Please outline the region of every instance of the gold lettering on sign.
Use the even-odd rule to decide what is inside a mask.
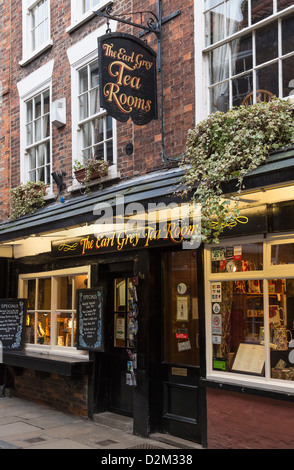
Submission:
[[[114,44],[103,44],[102,48],[105,56],[115,60],[108,65],[108,72],[110,76],[116,79],[115,82],[110,82],[106,83],[103,89],[103,93],[108,102],[111,102],[115,104],[121,112],[127,114],[131,113],[134,108],[148,113],[151,109],[152,101],[137,97],[132,95],[132,91],[139,91],[142,85],[140,77],[130,74],[144,67],[148,71],[152,68],[153,63],[143,59],[143,54],[136,54],[133,52],[129,55],[127,54],[125,49],[121,48],[118,50],[113,50]],[[121,87],[130,87],[130,94],[122,93]]]

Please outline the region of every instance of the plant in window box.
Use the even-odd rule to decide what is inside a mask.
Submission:
[[[10,217],[14,220],[20,217],[25,215],[34,213],[38,209],[44,206],[45,204],[44,196],[46,192],[46,186],[44,182],[39,181],[37,182],[28,182],[24,184],[23,183],[16,187],[11,190],[11,212]]]
[[[236,225],[236,217],[240,216],[239,202],[243,184],[243,180],[246,175],[265,162],[270,153],[291,146],[294,142],[294,108],[291,101],[274,98],[269,101],[235,108],[225,112],[215,112],[189,132],[186,147],[186,151],[180,165],[184,168],[185,174],[182,181],[185,185],[184,194],[192,191],[192,199],[201,205],[201,235],[204,242],[219,242],[219,237],[225,227],[231,227]],[[235,185],[235,192],[229,197],[222,193],[225,185],[231,182]]]
[[[89,191],[89,182],[93,180],[100,179],[106,176],[108,173],[109,163],[101,159],[96,159],[93,157],[91,158],[85,159],[83,164],[79,160],[75,160],[73,168],[74,172],[74,175],[78,182],[85,184],[85,185]]]

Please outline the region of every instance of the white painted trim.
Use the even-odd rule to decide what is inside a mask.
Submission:
[[[71,0],[71,24],[66,30],[67,33],[70,33],[95,16],[95,11],[98,11],[113,3],[113,1],[111,0],[100,0],[100,4],[95,6],[95,8],[94,8],[83,14],[82,15],[81,6],[81,0]]]
[[[52,95],[52,79],[54,64],[54,60],[48,61],[48,63],[34,71],[18,83],[17,84],[20,100],[20,180],[23,184],[28,181],[28,173],[27,162],[25,157],[26,141],[26,130],[25,126],[26,120],[26,101],[44,90],[49,88],[50,96],[50,102]],[[50,137],[51,165],[50,174],[52,167],[52,138]],[[50,121],[50,136],[52,135],[52,125]],[[50,191],[48,192],[52,192],[52,186]]]

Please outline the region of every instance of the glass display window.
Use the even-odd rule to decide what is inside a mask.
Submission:
[[[206,279],[205,286],[206,308],[207,376],[213,380],[223,380],[234,383],[252,382],[256,387],[276,388],[286,390],[294,386],[294,241],[287,235],[283,237],[273,236],[263,241],[249,242],[239,241],[225,242],[219,246],[208,246],[205,250]],[[232,261],[231,269],[222,268],[222,262],[226,265]],[[232,259],[228,258],[228,247]],[[249,269],[241,269],[246,265]]]
[[[21,275],[19,279],[19,296],[28,299],[28,306],[26,322],[26,332],[25,337],[26,347],[43,348],[53,350],[76,351],[77,340],[76,299],[78,289],[85,289],[89,284],[89,267],[82,267],[62,271],[64,274],[59,271],[44,274],[42,273],[25,275]]]

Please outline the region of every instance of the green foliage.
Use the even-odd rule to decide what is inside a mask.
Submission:
[[[108,173],[109,166],[108,162],[101,159],[96,159],[93,157],[84,160],[84,164],[79,161],[75,159],[73,168],[76,178],[86,186],[86,191],[90,192],[89,186],[90,182],[95,174],[99,178],[104,178]],[[78,178],[76,172],[83,169],[85,170],[84,175],[82,179]]]
[[[21,184],[17,187],[11,190],[11,212],[10,216],[12,220],[14,220],[20,217],[25,215],[34,213],[37,209],[43,207],[45,204],[44,197],[44,193],[46,186],[43,182],[29,182],[25,184]]]
[[[288,146],[294,143],[294,107],[289,101],[276,98],[269,102],[259,103],[248,107],[242,106],[233,109],[225,113],[217,112],[212,114],[188,133],[186,152],[182,160],[181,165],[185,170],[184,182],[187,188],[186,192],[193,190],[193,198],[196,202],[201,204],[202,220],[202,237],[204,242],[217,242],[225,226],[230,226],[239,214],[239,200],[244,176],[265,162],[270,153]],[[223,185],[232,181],[236,182],[236,192],[228,200],[223,193]]]

